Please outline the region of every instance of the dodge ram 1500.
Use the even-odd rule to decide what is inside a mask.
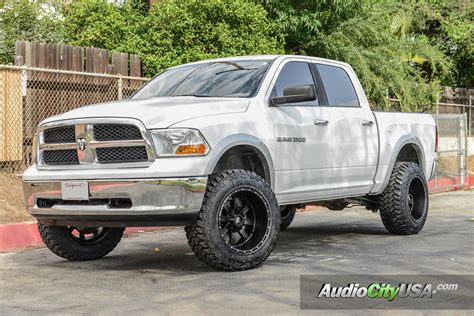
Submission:
[[[22,174],[28,211],[37,218],[40,235],[48,248],[57,255],[70,260],[90,260],[102,257],[114,249],[127,226],[184,226],[190,246],[199,259],[212,267],[223,270],[243,270],[261,265],[273,250],[279,232],[291,224],[297,208],[309,203],[322,205],[338,211],[351,204],[359,204],[374,212],[378,211],[387,230],[394,234],[416,234],[423,228],[428,212],[427,181],[434,171],[437,134],[434,118],[426,114],[373,112],[356,74],[348,63],[303,56],[249,56],[200,61],[167,69],[146,84],[129,99],[83,107],[45,120],[39,125],[34,144],[35,163]]]

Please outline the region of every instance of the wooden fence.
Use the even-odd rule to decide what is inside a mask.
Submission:
[[[134,77],[141,77],[141,65],[139,55],[128,55],[127,53],[111,52],[105,49],[95,48],[86,48],[54,43],[48,43],[21,41],[16,41],[15,66],[25,66],[37,68],[64,70],[80,72],[97,73],[118,75]]]

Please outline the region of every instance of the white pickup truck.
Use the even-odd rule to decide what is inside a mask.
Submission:
[[[170,68],[153,79],[128,100],[87,106],[44,120],[39,126],[35,144],[35,164],[23,173],[25,198],[28,210],[38,221],[39,232],[48,248],[57,255],[70,260],[90,260],[102,257],[114,249],[127,226],[184,225],[190,246],[199,259],[212,267],[223,270],[242,270],[260,266],[274,249],[279,232],[290,224],[297,208],[309,203],[322,205],[339,211],[349,204],[360,204],[375,212],[379,210],[384,226],[392,234],[416,234],[421,230],[427,217],[428,203],[427,180],[433,175],[437,137],[435,122],[430,115],[372,112],[365,94],[352,68],[344,62],[302,56],[252,56],[207,60]]]

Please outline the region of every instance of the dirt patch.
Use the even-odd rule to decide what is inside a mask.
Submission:
[[[0,172],[0,224],[20,222],[29,221],[34,221],[34,218],[29,215],[26,211],[23,199],[23,192],[21,179],[11,175]]]
[[[438,170],[446,173],[457,174],[459,173],[459,164],[458,157],[454,156],[450,156],[446,157],[440,156],[442,157],[438,157],[438,167],[437,165]],[[473,175],[474,173],[474,155],[470,155],[469,157],[468,155],[468,174]]]

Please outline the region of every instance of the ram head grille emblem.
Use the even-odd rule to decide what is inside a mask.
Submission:
[[[85,151],[87,147],[87,142],[85,138],[78,138],[76,141],[77,148],[81,151]]]

